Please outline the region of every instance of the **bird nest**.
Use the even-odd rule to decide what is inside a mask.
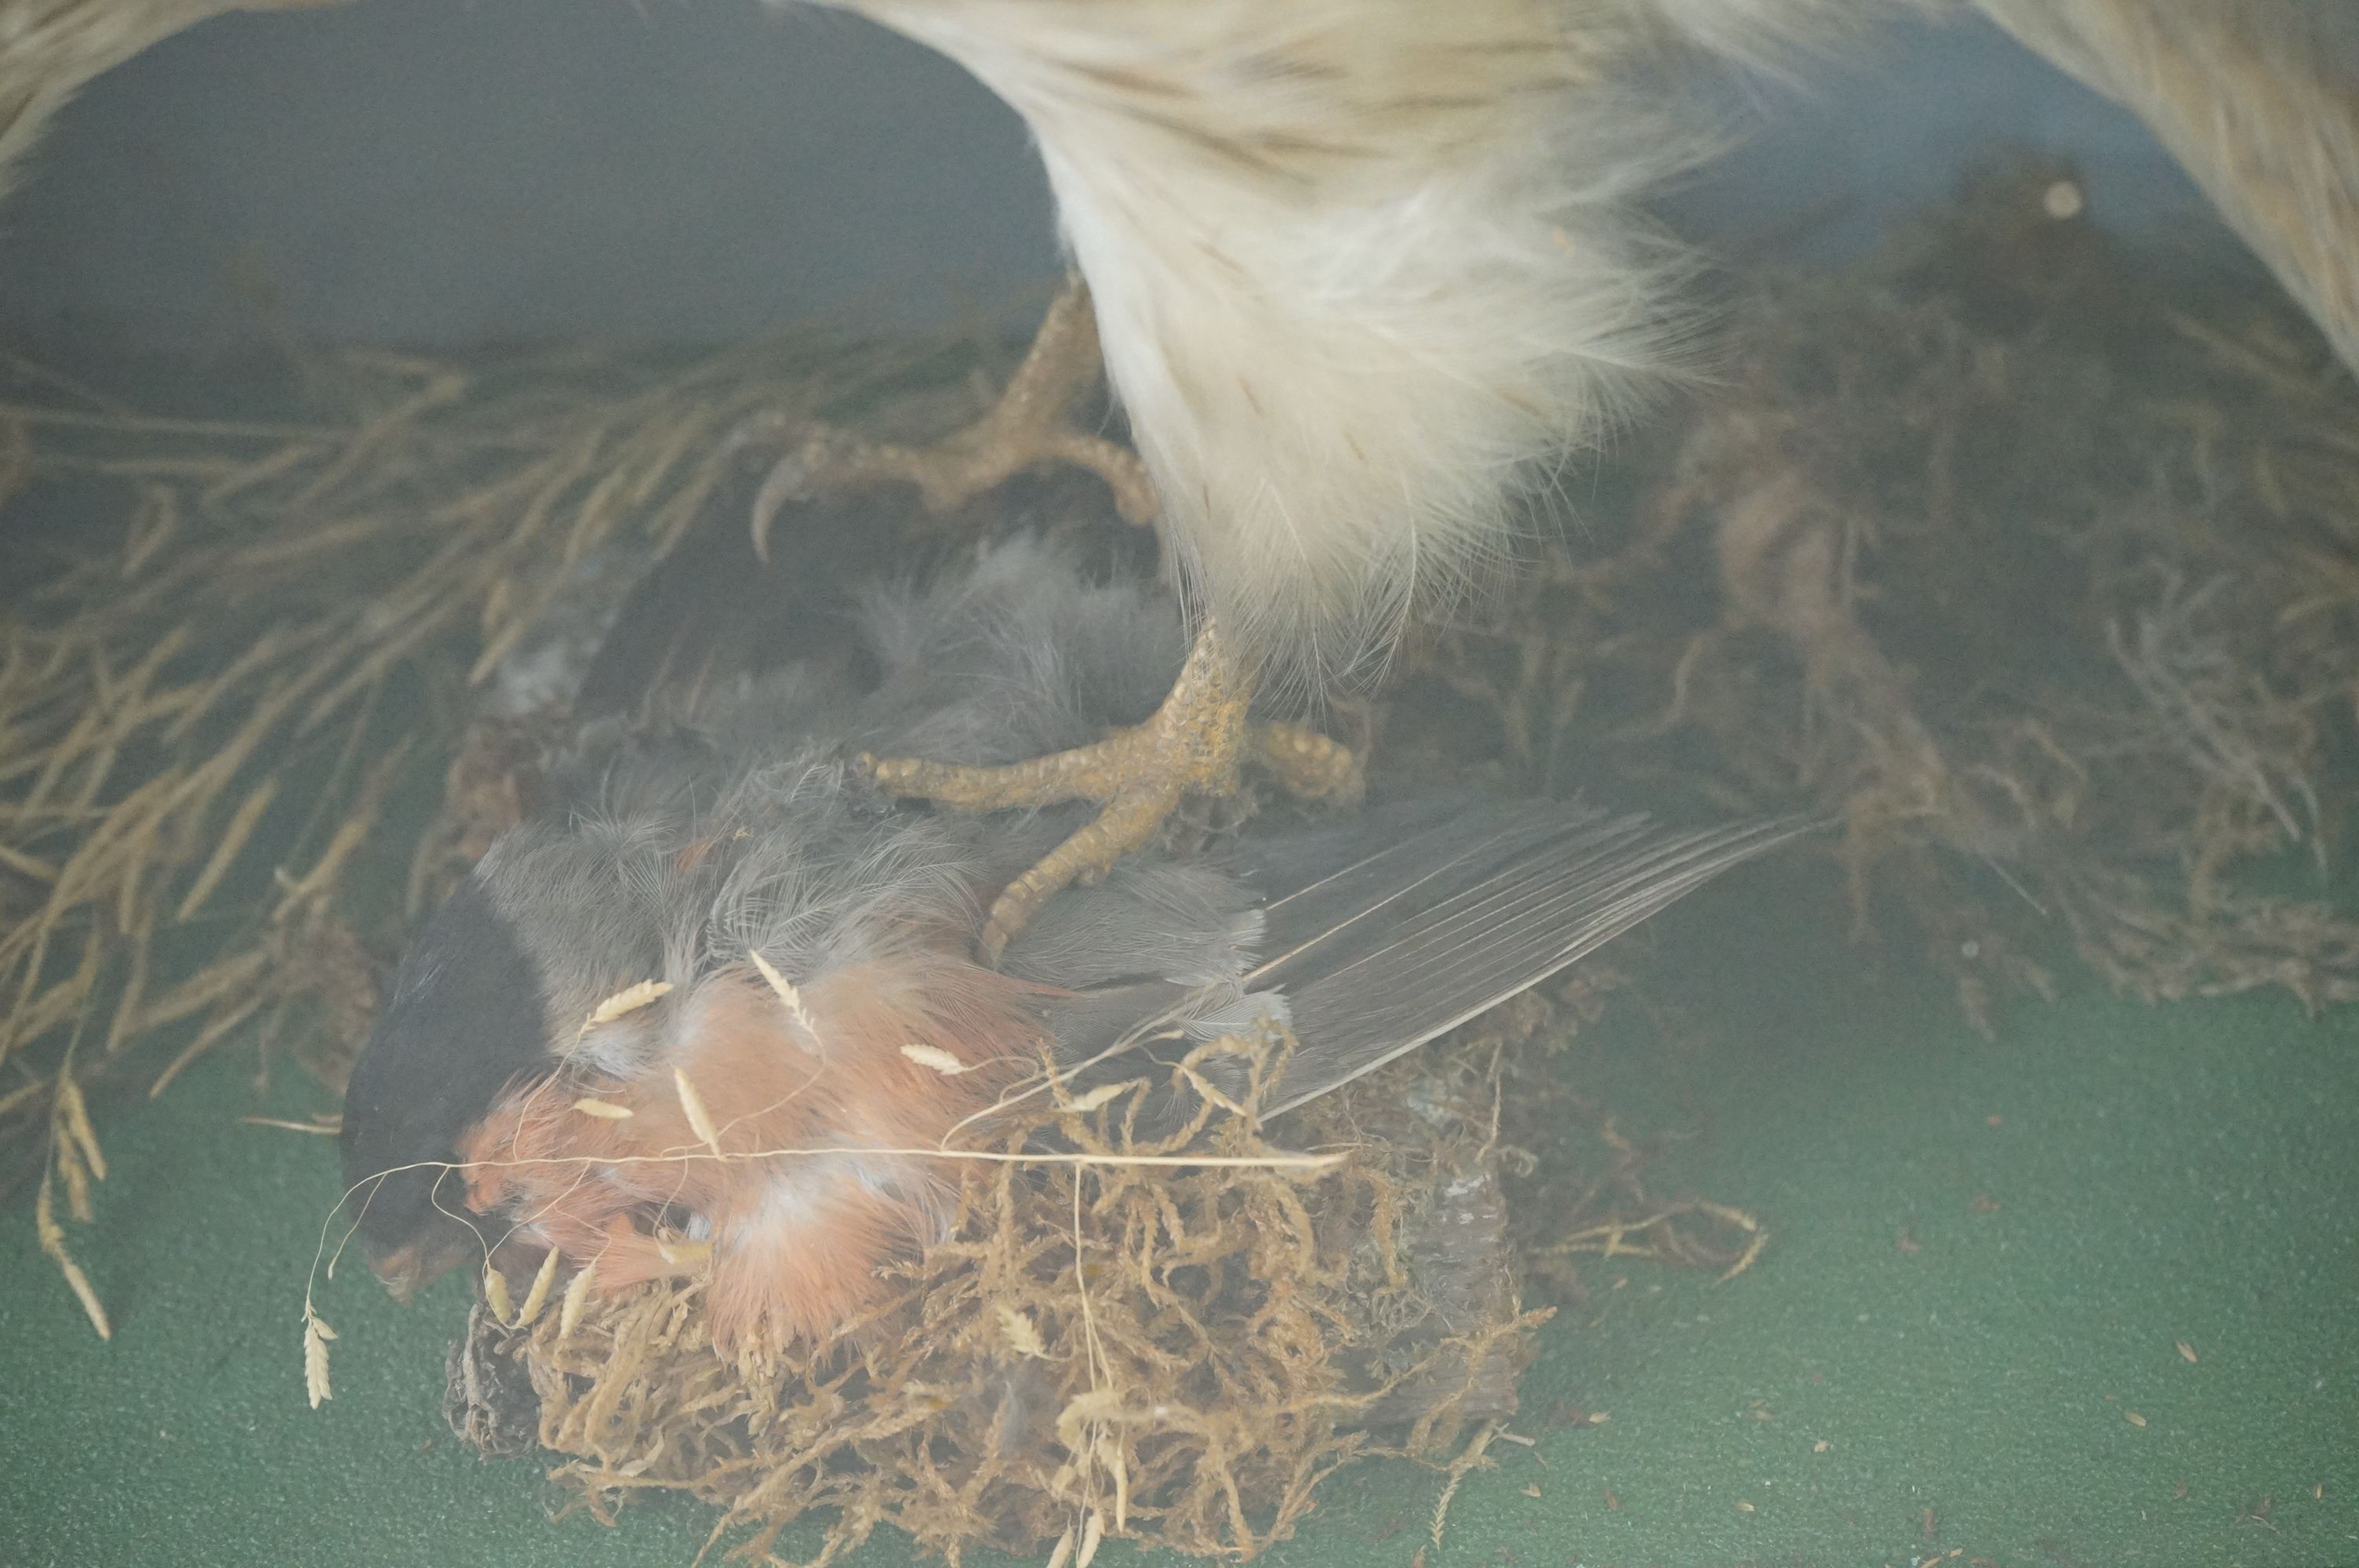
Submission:
[[[1837,806],[1852,925],[1864,941],[1930,955],[1977,1022],[2075,954],[2115,989],[2152,1000],[2280,985],[2312,1003],[2359,998],[2359,927],[2327,896],[2359,681],[2359,395],[2320,341],[2262,287],[2221,287],[2125,256],[2076,214],[2087,196],[2060,169],[1998,177],[1846,276],[1776,284],[1744,310],[1740,356],[1688,419],[1639,439],[1601,481],[1572,541],[1537,543],[1535,570],[1419,640],[1369,723],[1378,777],[1464,776],[1733,811]],[[65,1217],[88,1220],[110,1107],[234,1042],[339,1084],[375,1007],[376,975],[440,880],[527,795],[537,719],[486,709],[480,695],[588,578],[637,575],[719,515],[735,526],[776,435],[823,416],[907,438],[946,429],[984,406],[995,358],[962,349],[902,358],[808,341],[669,361],[538,357],[484,367],[355,355],[308,364],[288,395],[257,409],[153,416],[16,365],[0,416],[0,579],[24,585],[0,615],[0,1174],[35,1182],[39,1238],[104,1333],[104,1308],[73,1267]],[[454,1359],[457,1417],[482,1442],[546,1445],[593,1508],[652,1487],[711,1498],[761,1547],[783,1519],[832,1509],[831,1552],[890,1519],[939,1549],[1126,1533],[1199,1552],[1248,1552],[1286,1533],[1332,1467],[1375,1450],[1475,1455],[1510,1394],[1531,1321],[1510,1289],[1437,1313],[1459,1282],[1419,1250],[1455,1180],[1513,1187],[1529,1042],[1562,1034],[1563,1009],[1427,1053],[1282,1128],[1286,1144],[1345,1152],[1332,1170],[1140,1168],[1106,1125],[1060,1125],[1090,1163],[1000,1168],[969,1189],[957,1236],[905,1279],[894,1318],[804,1363],[727,1366],[701,1339],[692,1285],[596,1303],[519,1281]],[[1653,1209],[1619,1154],[1571,1233],[1533,1234],[1523,1217],[1573,1205],[1507,1205],[1495,1235],[1526,1271],[1593,1244],[1730,1266],[1759,1238],[1729,1213]],[[1050,484],[978,502],[977,526],[1068,525],[1103,500]],[[1249,1114],[1206,1135],[1243,1155],[1264,1149]],[[912,523],[907,557],[954,547]]]
[[[713,1539],[735,1532],[741,1554],[769,1559],[785,1527],[815,1509],[827,1520],[816,1561],[827,1562],[887,1522],[952,1560],[977,1543],[1085,1562],[1110,1535],[1203,1555],[1249,1557],[1290,1534],[1326,1476],[1355,1459],[1384,1452],[1438,1464],[1480,1452],[1516,1408],[1516,1384],[1548,1309],[1524,1310],[1518,1257],[1589,1250],[1732,1264],[1748,1260],[1760,1231],[1735,1211],[1681,1204],[1622,1222],[1574,1221],[1558,1206],[1553,1235],[1510,1222],[1510,1191],[1537,1169],[1512,1137],[1564,1099],[1529,1063],[1539,1037],[1563,1037],[1557,1004],[1527,998],[1426,1054],[1392,1065],[1287,1120],[1285,1152],[1264,1141],[1246,1102],[1149,1147],[1124,1134],[1123,1103],[1049,1114],[1008,1137],[1011,1154],[1050,1134],[1072,1154],[1057,1163],[1004,1162],[966,1184],[951,1236],[904,1269],[894,1298],[830,1344],[721,1358],[705,1335],[698,1283],[659,1283],[613,1300],[501,1287],[514,1311],[481,1307],[451,1358],[449,1414],[464,1437],[488,1452],[546,1450],[566,1457],[553,1476],[599,1513],[645,1490],[683,1491],[722,1507]],[[1632,1165],[1615,1158],[1608,1205],[1644,1204]],[[1252,1051],[1261,1084],[1283,1046],[1227,1042],[1207,1049]],[[1172,1168],[1149,1162],[1184,1151],[1229,1164]],[[1288,1151],[1310,1151],[1332,1162],[1305,1171]]]

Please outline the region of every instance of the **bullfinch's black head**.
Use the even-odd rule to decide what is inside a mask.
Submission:
[[[539,968],[477,878],[470,877],[429,924],[406,956],[390,999],[357,1063],[348,1089],[341,1139],[344,1178],[359,1214],[359,1235],[368,1265],[405,1303],[416,1290],[480,1249],[464,1220],[463,1182],[451,1167],[459,1138],[510,1083],[554,1065],[548,1049],[548,1016]]]

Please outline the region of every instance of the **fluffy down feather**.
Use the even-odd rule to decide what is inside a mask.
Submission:
[[[1162,498],[1176,563],[1208,606],[1286,676],[1325,682],[1367,674],[1413,606],[1467,587],[1510,553],[1512,504],[1543,457],[1587,440],[1672,356],[1680,332],[1666,250],[1643,240],[1624,210],[1634,187],[1692,151],[1662,113],[1611,84],[1608,59],[1645,36],[1624,6],[1510,0],[1137,0],[1117,5],[1008,0],[865,0],[856,7],[958,58],[1023,114],[1038,138],[1071,258],[1091,285],[1109,373]]]
[[[1898,12],[1965,14],[1946,0],[836,0],[958,59],[1024,115],[1040,146],[1071,259],[1091,285],[1109,375],[1161,495],[1174,562],[1205,604],[1295,689],[1374,674],[1409,614],[1436,609],[1512,555],[1520,499],[1689,356],[1693,323],[1677,302],[1684,262],[1632,217],[1631,197],[1719,138],[1673,88],[1680,54],[1777,70]],[[2024,40],[2142,114],[2357,364],[2359,346],[2359,101],[2349,38],[2328,48],[2326,7],[2296,0],[1980,0]]]

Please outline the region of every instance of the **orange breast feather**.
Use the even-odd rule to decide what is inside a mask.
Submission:
[[[709,1324],[719,1346],[832,1334],[886,1297],[883,1265],[940,1234],[952,1211],[964,1162],[938,1156],[953,1127],[1037,1066],[1042,1043],[1034,1006],[1038,989],[939,951],[846,966],[781,997],[749,966],[717,972],[667,1001],[666,1048],[647,1070],[627,1080],[566,1073],[507,1095],[461,1146],[471,1207],[507,1217],[581,1265],[596,1260],[595,1288],[604,1292],[710,1264]]]

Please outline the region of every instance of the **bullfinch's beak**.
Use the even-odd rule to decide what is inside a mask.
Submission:
[[[464,1233],[439,1231],[385,1252],[364,1248],[368,1267],[397,1303],[408,1306],[421,1290],[471,1259]]]

